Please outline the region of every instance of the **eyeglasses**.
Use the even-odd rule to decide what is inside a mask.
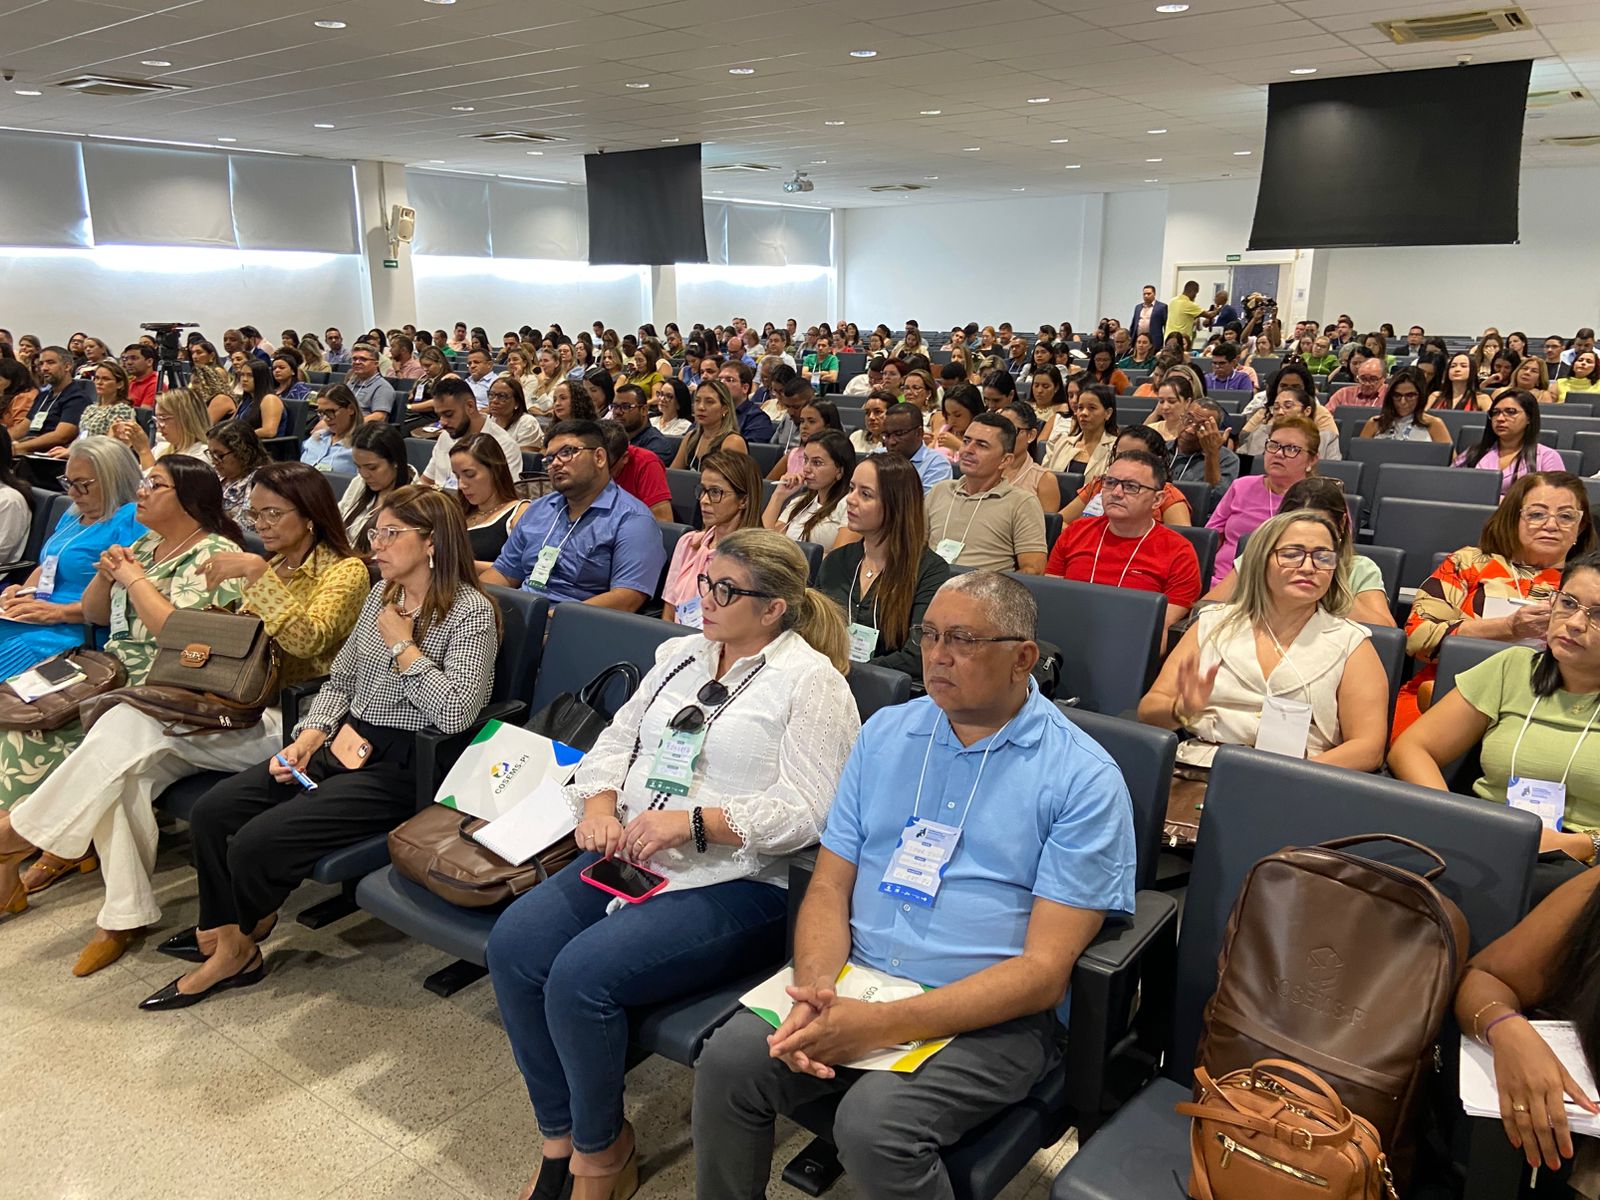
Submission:
[[[685,706],[676,713],[667,724],[673,731],[693,734],[706,726],[709,718],[703,706],[718,709],[729,700],[729,691],[719,680],[712,680],[702,686],[695,697],[699,703]]]
[[[261,509],[250,508],[246,510],[245,515],[250,523],[254,525],[266,524],[275,526],[286,516],[295,510],[270,507]]]
[[[173,484],[165,482],[150,474],[142,476],[137,486],[138,491],[151,493],[161,490],[169,490],[173,488]]]
[[[316,411],[319,417],[326,420],[331,420],[338,416],[342,409],[336,406],[331,406],[325,407],[320,405],[316,407]]]
[[[87,495],[98,481],[92,477],[81,479],[74,479],[70,477],[65,477],[62,482],[68,494],[76,496]]]
[[[714,505],[719,504],[731,497],[742,497],[744,493],[731,489],[727,489],[715,485],[708,487],[697,487],[697,496],[704,498]]]
[[[574,445],[568,444],[557,450],[550,451],[545,455],[547,462],[551,461],[563,463],[568,462],[578,455],[589,452],[597,448],[591,448],[580,445]]]
[[[1523,521],[1533,526],[1542,526],[1552,521],[1563,531],[1575,528],[1581,519],[1581,515],[1577,510],[1571,509],[1552,510],[1536,508],[1524,508],[1519,514]]]
[[[1145,485],[1136,481],[1104,475],[1102,479],[1102,491],[1109,493],[1115,491],[1119,491],[1132,498],[1136,498],[1146,492],[1154,492],[1160,489],[1152,485]]]
[[[947,646],[954,655],[965,657],[975,655],[981,646],[994,643],[1021,642],[1029,639],[1015,636],[981,636],[958,630],[941,631],[936,627],[926,624],[912,625],[908,631],[908,643],[911,647],[926,650],[936,649],[942,644]]]
[[[696,576],[697,592],[703,598],[710,596],[718,608],[728,607],[736,597],[748,597],[766,599],[774,598],[772,593],[757,590],[740,588],[727,579],[712,580],[709,575],[702,573]]]
[[[637,403],[633,402],[613,401],[611,408],[613,413],[623,413],[636,411],[644,407]]]
[[[1587,628],[1592,625],[1600,625],[1600,606],[1585,606],[1567,592],[1557,590],[1552,597],[1552,613],[1563,620],[1569,621],[1580,613],[1584,616],[1584,627]]]
[[[1490,417],[1514,417],[1519,415],[1523,415],[1523,410],[1518,406],[1509,406],[1505,407],[1498,407],[1491,410]]]
[[[390,544],[403,532],[421,532],[414,527],[389,526],[391,527],[375,527],[370,533],[370,542],[373,547],[381,547]]]
[[[1420,398],[1420,394],[1413,388],[1403,389],[1391,389],[1389,394],[1392,398],[1397,400],[1406,399],[1416,400]]]
[[[1270,453],[1275,453],[1287,459],[1295,459],[1305,452],[1303,447],[1290,443],[1284,443],[1274,440],[1268,440],[1265,444],[1265,450]]]
[[[1287,568],[1299,568],[1309,559],[1313,567],[1319,571],[1331,571],[1338,565],[1339,555],[1337,551],[1323,548],[1311,548],[1300,546],[1286,546],[1275,549],[1273,553],[1278,565]]]

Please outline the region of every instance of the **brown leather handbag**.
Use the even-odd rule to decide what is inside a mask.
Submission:
[[[1198,1100],[1178,1104],[1175,1111],[1191,1118],[1191,1173],[1187,1192],[1196,1200],[1398,1200],[1383,1148],[1372,1125],[1345,1106],[1329,1084],[1313,1071],[1289,1061],[1268,1059],[1214,1080],[1202,1067],[1197,1069]]]
[[[388,848],[397,872],[455,906],[474,908],[498,906],[516,898],[574,860],[579,853],[573,836],[569,834],[522,865],[509,864],[493,851],[475,841],[471,834],[489,822],[437,803],[411,817],[388,835]]]
[[[280,652],[258,616],[210,608],[204,610],[178,609],[171,613],[154,639],[158,650],[145,681],[146,685],[185,689],[234,706],[262,708],[276,695]]]
[[[67,687],[31,702],[25,702],[10,688],[0,683],[0,730],[31,732],[56,730],[80,718],[80,704],[123,686],[127,679],[126,668],[116,656],[102,651],[80,648],[59,655],[48,661],[64,660],[76,668],[84,677]]]

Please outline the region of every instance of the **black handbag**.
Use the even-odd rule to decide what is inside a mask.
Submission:
[[[563,693],[530,719],[526,727],[532,731],[587,753],[613,718],[617,710],[633,696],[642,682],[641,672],[632,662],[618,662],[605,668],[581,688],[577,694]],[[625,686],[621,699],[610,709],[605,708],[605,696],[612,679],[622,678]]]

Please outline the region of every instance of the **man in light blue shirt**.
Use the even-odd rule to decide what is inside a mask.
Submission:
[[[379,373],[379,351],[364,341],[353,346],[350,367],[344,381],[355,395],[365,421],[376,422],[389,420],[396,401],[394,389]]]
[[[471,389],[481,410],[487,410],[489,388],[498,376],[487,352],[480,350],[473,350],[467,356],[468,373],[465,381]]]
[[[549,597],[552,603],[577,601],[636,613],[656,592],[666,560],[660,527],[644,504],[611,481],[603,432],[597,422],[577,420],[558,423],[551,430],[543,452],[554,491],[529,506],[493,564],[479,573],[482,583],[519,588]]]
[[[946,1200],[954,1194],[939,1152],[995,1113],[1024,1098],[1060,1061],[1058,1015],[1076,958],[1097,934],[1106,912],[1132,912],[1136,860],[1129,793],[1114,761],[1038,692],[1029,675],[1038,657],[1035,603],[1026,588],[1006,575],[979,571],[954,577],[941,588],[912,637],[921,644],[927,697],[879,711],[864,727],[841,778],[794,935],[793,1005],[776,1029],[754,1012],[739,1013],[712,1035],[697,1064],[693,1116],[699,1200],[745,1200],[760,1195],[769,1175],[775,1116],[841,1093],[832,1135],[841,1160],[863,1195],[896,1200]],[[847,963],[866,967],[924,988],[902,999],[871,1003],[839,997],[833,986]],[[842,1069],[875,1049],[945,1037],[955,1038],[909,1073]]]
[[[909,460],[919,474],[925,495],[937,483],[953,478],[953,469],[949,460],[923,443],[924,426],[921,410],[906,401],[889,406],[884,419],[881,437],[883,452],[901,455]]]

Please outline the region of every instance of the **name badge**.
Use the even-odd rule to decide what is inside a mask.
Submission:
[[[878,887],[880,893],[927,907],[932,907],[941,886],[943,874],[953,857],[961,835],[961,829],[913,816],[908,821]]]
[[[935,547],[935,553],[951,565],[955,565],[964,549],[964,544],[961,540],[945,538],[940,540]]]
[[[701,600],[699,596],[695,596],[675,606],[675,619],[678,624],[697,629],[703,628],[703,617]]]
[[[58,566],[58,555],[51,555],[45,558],[40,568],[39,580],[36,586],[36,597],[43,597],[52,594]]]
[[[1255,748],[1259,750],[1296,758],[1305,758],[1311,721],[1312,709],[1309,703],[1280,696],[1268,696],[1263,706]]]
[[[1531,812],[1538,816],[1546,829],[1557,831],[1561,830],[1565,807],[1565,785],[1560,782],[1512,776],[1508,781],[1507,800],[1513,808]]]
[[[560,552],[560,546],[546,546],[541,549],[529,577],[529,582],[533,585],[542,587],[547,584],[555,566]]]
[[[1085,505],[1082,516],[1095,517],[1102,515],[1104,511],[1103,504],[1103,493],[1097,492]]]
[[[117,586],[113,588],[110,603],[110,637],[114,639],[126,637],[129,633],[128,608],[128,594],[125,588]]]
[[[29,430],[36,433],[42,430],[46,421],[49,409],[46,405],[33,415],[29,425]]]
[[[852,623],[848,627],[849,645],[849,657],[851,662],[868,662],[873,655],[878,643],[879,631],[872,626]]]
[[[651,791],[681,796],[687,795],[693,782],[694,768],[700,754],[706,734],[705,726],[692,733],[669,730],[664,735],[657,749],[645,786]]]

